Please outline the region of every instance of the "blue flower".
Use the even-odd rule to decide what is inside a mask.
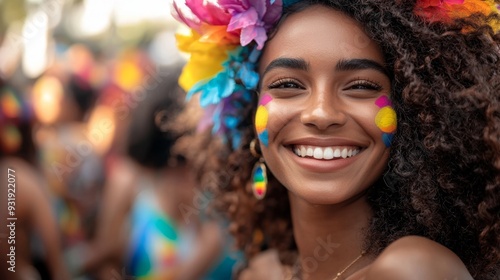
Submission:
[[[222,100],[217,104],[213,113],[211,122],[213,125],[212,130],[212,134],[224,136],[224,141],[231,141],[232,146],[235,150],[240,144],[242,136],[240,131],[238,128],[244,119],[244,117],[241,113],[243,109],[249,105],[252,99],[252,92],[246,89],[242,85],[237,85],[235,92],[230,96]]]
[[[213,78],[207,82],[205,81],[200,82],[194,85],[192,89],[188,93],[188,99],[196,92],[200,92],[200,104],[203,108],[211,104],[218,104],[223,98],[227,97],[232,94],[235,88],[236,84],[235,80],[229,77],[229,73],[226,71],[221,71]]]
[[[225,68],[214,77],[208,80],[204,80],[197,83],[188,91],[188,99],[192,97],[192,95],[199,92],[200,94],[200,105],[203,107],[213,104],[217,104],[221,102],[221,100],[228,97],[232,94],[237,91],[237,86],[240,85],[249,90],[255,90],[259,80],[259,74],[255,71],[256,63],[260,53],[255,47],[239,47],[229,53],[229,58],[221,65]]]

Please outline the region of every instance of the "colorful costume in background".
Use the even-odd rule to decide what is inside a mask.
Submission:
[[[31,106],[22,97],[15,89],[7,85],[0,88],[0,149],[3,154],[11,154],[17,152],[21,147],[23,140],[19,129],[21,124],[29,124],[32,120],[33,114]]]
[[[141,280],[160,279],[174,279],[174,273],[173,269],[181,262],[189,257],[189,253],[193,251],[194,232],[190,229],[180,230],[172,219],[166,215],[160,206],[152,188],[146,188],[138,193],[132,209],[130,224],[131,232],[127,257],[128,258],[126,266],[127,274]]]

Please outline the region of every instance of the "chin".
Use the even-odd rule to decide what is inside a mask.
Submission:
[[[322,183],[314,182],[307,185],[315,187],[305,188],[304,185],[300,186],[295,185],[291,185],[291,188],[288,188],[290,195],[295,197],[309,204],[318,205],[327,205],[342,204],[352,202],[357,200],[363,197],[366,193],[366,188],[357,190],[342,188],[341,186],[343,185],[336,186],[330,182]],[[349,185],[348,184],[344,184],[343,186]]]

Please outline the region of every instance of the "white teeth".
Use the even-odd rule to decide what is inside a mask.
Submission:
[[[345,147],[342,151],[342,155],[341,153],[342,158],[345,158],[343,159],[347,158],[347,150]]]
[[[316,159],[322,159],[329,160],[337,158],[347,158],[355,156],[361,151],[355,148],[343,148],[323,147],[319,147],[299,145],[294,147],[293,148],[294,153],[300,157],[312,157]]]
[[[341,155],[340,149],[335,149],[334,153],[334,157],[337,158],[339,158]]]
[[[317,147],[314,150],[313,158],[314,157],[316,159],[323,159],[323,150],[321,148]]]
[[[323,158],[326,159],[333,159],[334,157],[334,153],[332,148],[328,147],[324,150]]]

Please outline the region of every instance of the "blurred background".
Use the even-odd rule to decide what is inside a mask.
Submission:
[[[7,206],[6,169],[16,170],[15,217],[15,244],[6,244],[12,233],[5,225],[0,225],[0,279],[232,279],[241,262],[241,254],[233,250],[232,241],[226,233],[226,221],[207,213],[211,194],[198,183],[201,176],[189,157],[177,145],[180,141],[185,150],[192,138],[198,110],[195,105],[186,104],[184,94],[175,81],[186,58],[176,50],[174,33],[180,28],[170,14],[169,0],[0,0],[0,141],[2,181],[0,223],[7,223]],[[187,115],[192,118],[179,126],[178,118]],[[15,260],[13,264],[11,245],[15,245]],[[15,273],[7,269],[15,265]]]

